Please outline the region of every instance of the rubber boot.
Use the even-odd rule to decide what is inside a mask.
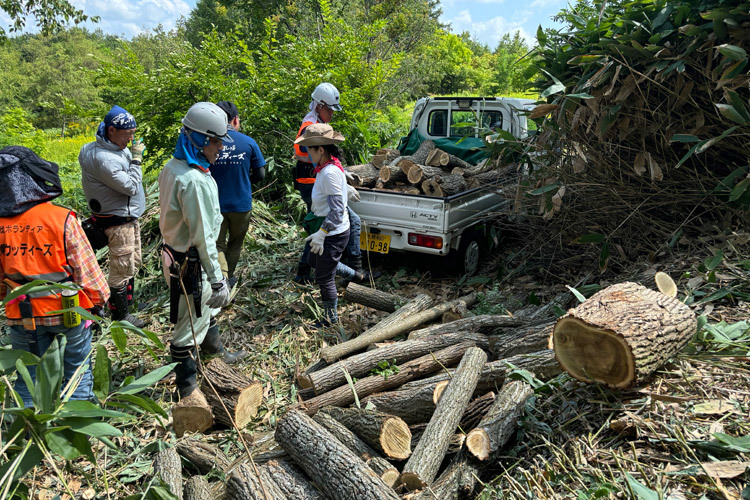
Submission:
[[[314,281],[311,275],[311,267],[308,263],[300,261],[298,265],[297,273],[293,279],[294,282],[299,284],[306,285],[311,285]]]
[[[134,303],[135,283],[135,278],[133,277],[131,278],[130,278],[127,284],[127,291],[128,307],[132,307]]]
[[[350,256],[349,261],[349,266],[355,270],[355,275],[353,281],[359,283],[364,282],[368,282],[372,279],[375,279],[381,276],[382,272],[376,271],[371,273],[369,270],[364,270],[363,263],[362,254]]]
[[[201,351],[203,354],[210,355],[218,354],[222,356],[222,360],[228,364],[233,364],[248,356],[247,352],[243,350],[231,353],[227,351],[224,347],[220,337],[219,326],[212,317],[209,328],[203,341],[200,346]]]
[[[323,300],[322,302],[324,313],[324,317],[319,320],[313,325],[318,328],[324,327],[325,328],[333,326],[338,324],[339,320],[337,312],[337,306],[338,300],[337,298],[333,300]]]
[[[111,316],[113,320],[123,321],[127,321],[137,328],[144,328],[148,324],[144,321],[137,318],[128,312],[128,297],[127,284],[119,288],[110,288],[111,294],[109,301],[109,308],[111,312]]]
[[[175,381],[180,400],[191,394],[194,390],[198,389],[197,378],[196,352],[194,346],[190,346],[180,347],[171,345],[170,349],[173,362],[178,362],[174,369],[175,375]]]

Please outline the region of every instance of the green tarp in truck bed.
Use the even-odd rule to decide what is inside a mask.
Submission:
[[[438,148],[463,160],[475,165],[484,159],[488,156],[483,140],[475,137],[452,137],[448,138],[433,139],[433,141]],[[414,153],[425,138],[421,136],[415,127],[407,136],[401,138],[398,148],[402,155],[410,155]]]

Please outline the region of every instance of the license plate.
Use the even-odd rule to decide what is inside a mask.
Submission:
[[[360,249],[372,252],[387,254],[389,252],[390,246],[391,236],[389,235],[377,234],[365,232],[361,232],[360,237]]]

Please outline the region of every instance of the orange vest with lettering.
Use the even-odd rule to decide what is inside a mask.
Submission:
[[[6,277],[20,284],[40,279],[56,282],[72,281],[73,270],[68,262],[65,246],[65,224],[69,217],[75,217],[74,211],[46,202],[35,206],[23,213],[13,217],[0,218],[0,262]],[[34,317],[45,317],[49,312],[62,310],[60,294],[52,291],[29,294]],[[6,305],[6,318],[20,320],[21,316],[17,300]],[[78,294],[80,307],[87,309],[93,307],[93,303],[84,291],[80,290]]]

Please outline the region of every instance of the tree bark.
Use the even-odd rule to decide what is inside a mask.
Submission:
[[[355,187],[373,187],[379,177],[379,168],[369,163],[368,164],[358,165],[347,167],[347,170],[353,174],[355,181],[351,184]]]
[[[526,402],[533,394],[533,389],[524,381],[517,380],[506,383],[495,399],[493,404],[475,429],[470,430],[466,440],[466,448],[477,458],[483,461],[494,454],[507,443],[516,430],[518,418],[523,412]]]
[[[328,431],[342,444],[357,455],[361,459],[389,486],[393,486],[398,478],[399,474],[398,470],[394,467],[376,451],[340,422],[327,413],[319,412],[312,419],[322,426]]]
[[[383,181],[383,183],[387,185],[397,182],[406,182],[407,177],[405,173],[401,169],[401,168],[395,165],[383,165],[380,170],[379,175],[379,179]]]
[[[351,282],[347,286],[344,293],[344,297],[348,302],[360,304],[375,309],[391,313],[396,311],[406,300],[400,296]]]
[[[232,471],[226,481],[225,500],[287,500],[287,497],[271,478],[267,471],[259,468],[257,475],[252,464],[243,463]]]
[[[177,453],[193,465],[201,475],[209,474],[214,468],[224,472],[230,467],[231,463],[229,459],[219,447],[206,442],[193,438],[178,441],[176,448]]]
[[[198,475],[189,478],[185,483],[183,496],[184,500],[211,500],[214,498],[208,482],[205,477]]]
[[[449,154],[437,148],[430,151],[424,163],[429,166],[443,167],[448,165],[450,159]]]
[[[492,405],[495,400],[495,393],[490,391],[481,396],[478,397],[471,401],[464,413],[459,424],[459,428],[463,430],[463,432],[468,432],[476,427]]]
[[[359,457],[337,441],[333,435],[306,415],[296,411],[290,411],[278,424],[276,431],[276,439],[315,483],[325,496],[334,500],[348,500],[352,499],[365,500],[398,500],[399,498],[392,489],[383,482]]]
[[[466,303],[460,302],[454,306],[451,310],[447,311],[442,315],[441,319],[441,323],[447,323],[461,319],[462,319],[468,316],[468,307]]]
[[[456,174],[440,175],[440,186],[444,196],[450,196],[465,191],[467,188],[466,180],[460,175]]]
[[[524,327],[516,329],[509,329],[497,335],[493,335],[489,337],[489,350],[493,355],[493,359],[500,359],[510,357],[517,354],[522,354],[539,351],[545,349],[551,348],[551,338],[554,321],[546,324]]]
[[[409,318],[422,311],[430,305],[432,300],[428,295],[420,294],[415,297],[374,326],[355,338],[340,344],[323,348],[320,352],[320,357],[330,363],[339,359],[351,353],[364,349],[370,344],[389,339],[394,337],[403,331],[399,329],[400,325]]]
[[[351,377],[361,377],[378,367],[380,362],[386,361],[392,364],[400,364],[404,362],[467,340],[473,340],[480,346],[486,342],[486,337],[481,334],[464,334],[460,333],[426,337],[418,340],[396,342],[343,359],[320,370],[309,374],[303,374],[298,377],[298,384],[303,388],[312,388],[315,394],[319,395],[342,385],[346,384],[345,370]]]
[[[400,418],[377,411],[355,408],[327,407],[321,410],[331,416],[353,432],[365,442],[388,458],[402,460],[408,458],[411,453],[411,433],[407,424]]]
[[[182,468],[180,458],[175,448],[168,448],[157,453],[154,458],[154,476],[159,478],[167,484],[171,492],[179,499],[183,500],[183,487]]]
[[[695,333],[697,323],[695,315],[689,307],[676,299],[631,282],[625,282],[601,290],[559,319],[554,328],[553,338],[555,354],[563,369],[575,378],[585,382],[598,382],[614,388],[625,388],[642,383],[667,360],[680,351]]]
[[[421,183],[423,179],[425,179],[440,175],[447,173],[438,167],[424,165],[414,164],[407,173],[407,179],[409,183],[414,184]]]
[[[451,169],[457,167],[466,170],[472,170],[473,165],[449,153],[449,160],[446,166]]]
[[[479,348],[470,348],[464,355],[451,381],[437,405],[434,413],[419,443],[404,467],[399,480],[410,491],[421,489],[430,484],[435,478],[451,439],[476,387],[486,360],[486,353]]]
[[[425,164],[425,163],[430,152],[436,148],[435,143],[431,140],[423,140],[418,149],[410,158],[414,163],[421,164]]]
[[[403,385],[408,381],[423,377],[446,366],[451,366],[459,361],[464,352],[469,348],[476,345],[472,342],[463,342],[438,351],[433,354],[429,354],[400,365],[398,372],[386,378],[380,375],[369,376],[354,383],[354,390],[359,397],[363,398],[376,392],[380,392]],[[313,416],[319,409],[325,406],[345,406],[354,402],[354,397],[351,388],[347,385],[298,404],[293,406]]]
[[[203,372],[204,376],[201,388],[213,410],[216,422],[232,428],[232,420],[239,430],[243,428],[257,415],[258,408],[262,402],[263,388],[261,382],[253,381],[237,370],[231,367],[219,358],[214,358],[204,366]]]
[[[285,460],[270,460],[261,467],[274,482],[281,492],[290,500],[325,500],[325,498],[315,487],[309,479],[305,476],[304,472],[292,463]]]
[[[450,455],[458,453],[461,449],[466,439],[466,434],[460,431],[450,436],[449,444],[445,454]],[[410,430],[412,433],[412,438],[411,440],[412,448],[416,448],[423,435],[428,423],[421,423],[410,426]]]
[[[408,336],[409,340],[416,339],[431,335],[436,335],[458,331],[469,331],[487,333],[492,333],[499,328],[520,326],[522,323],[519,319],[504,315],[481,315],[464,318],[447,323],[434,325],[412,331]]]
[[[196,389],[188,396],[180,400],[172,409],[173,427],[178,438],[183,436],[185,432],[203,432],[212,426],[214,419],[211,407],[208,403],[206,398],[200,389]]]
[[[441,198],[445,196],[441,187],[440,182],[440,176],[435,176],[430,178],[429,178],[422,181],[421,185],[420,185],[423,193],[428,196],[437,197]]]
[[[421,194],[421,190],[414,186],[404,185],[398,184],[400,185],[393,186],[389,188],[390,191],[400,193],[406,194],[415,195]]]
[[[465,450],[461,450],[453,459],[449,465],[433,484],[419,492],[405,497],[405,500],[460,500],[470,498],[476,485],[479,472],[477,465],[469,459]]]

